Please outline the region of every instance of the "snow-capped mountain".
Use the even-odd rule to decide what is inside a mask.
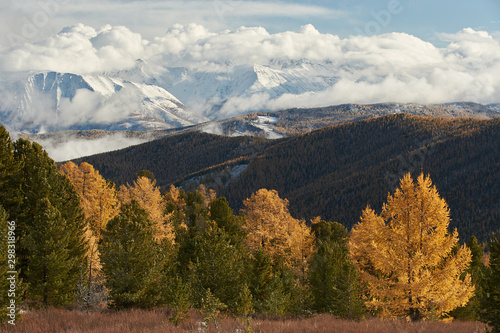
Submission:
[[[0,74],[0,123],[17,132],[40,133],[68,130],[85,130],[100,129],[110,131],[172,129],[201,124],[211,120],[215,121],[252,112],[267,112],[281,109],[279,102],[273,106],[272,102],[284,97],[292,101],[294,96],[311,95],[313,101],[315,93],[324,94],[343,77],[350,75],[352,69],[324,61],[275,59],[264,65],[236,65],[230,62],[213,63],[195,68],[161,66],[159,61],[151,62],[139,59],[134,66],[125,70],[84,75],[52,72],[13,72]],[[219,122],[202,125],[209,132],[218,132]],[[460,103],[460,107],[477,113],[476,107]],[[376,80],[376,77],[359,78],[359,80]],[[378,112],[368,111],[375,117]],[[488,109],[497,110],[493,104]],[[246,126],[237,134],[246,131]],[[344,118],[340,112],[337,117]],[[292,103],[292,107],[301,107]],[[434,109],[431,114],[438,112]]]
[[[275,99],[285,94],[298,95],[306,93],[323,91],[332,86],[338,81],[338,69],[327,64],[313,62],[306,60],[294,61],[290,60],[276,59],[265,65],[258,64],[248,65],[236,65],[226,62],[218,64],[205,68],[163,68],[156,68],[157,72],[153,75],[144,75],[151,72],[151,67],[143,62],[140,63],[141,69],[145,82],[158,84],[172,93],[185,104],[212,119],[218,119],[248,112],[261,110],[259,101]],[[140,72],[136,69],[134,73]]]
[[[0,77],[0,122],[13,130],[33,133],[58,131],[71,129],[86,130],[91,129],[126,130],[164,129],[181,127],[203,122],[206,118],[191,114],[187,107],[173,95],[161,87],[154,85],[101,74],[95,75],[79,75],[68,73],[45,72],[33,73],[3,73]]]
[[[139,59],[134,66],[126,70],[85,75],[51,72],[24,72],[2,73],[0,77],[0,122],[16,131],[34,133],[67,130],[86,130],[90,129],[125,130],[163,129],[183,127],[213,119],[217,119],[249,112],[262,110],[260,100],[271,100],[286,94],[294,95],[322,91],[332,86],[338,79],[338,70],[329,64],[316,63],[306,60],[274,60],[266,65],[236,65],[226,62],[202,68],[166,67]]]

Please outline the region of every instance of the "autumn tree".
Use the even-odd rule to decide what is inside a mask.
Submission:
[[[67,176],[80,196],[82,208],[90,228],[86,229],[86,238],[88,242],[88,274],[86,278],[86,283],[83,283],[83,277],[79,284],[79,297],[82,302],[83,307],[90,307],[97,306],[102,303],[105,297],[104,281],[102,276],[98,245],[102,230],[105,229],[107,222],[116,216],[119,211],[119,204],[114,184],[102,177],[96,169],[90,164],[83,162],[78,166],[72,162],[68,162],[60,166],[60,172]]]
[[[80,196],[81,202],[81,206],[87,219],[92,227],[93,234],[98,238],[101,230],[106,227],[106,223],[118,214],[119,210],[119,204],[114,185],[101,176],[97,170],[90,164],[83,162],[77,167],[73,162],[68,162],[60,166],[60,171],[68,177]]]
[[[159,189],[156,185],[156,181],[150,177],[140,176],[140,173],[138,177],[131,186],[130,184],[120,186],[118,197],[121,203],[125,204],[129,203],[133,200],[137,201],[142,208],[147,212],[150,220],[153,223],[155,232],[154,236],[157,241],[166,238],[172,242],[174,238],[174,233],[172,224],[170,223],[170,217],[165,214],[165,202],[163,199]]]
[[[294,267],[297,274],[303,274],[306,268],[308,260],[312,257],[314,238],[304,221],[300,221],[294,218],[290,215],[288,207],[289,203],[287,199],[281,199],[275,190],[260,189],[243,202],[244,206],[242,210],[246,220],[246,229],[248,233],[246,241],[247,246],[253,251],[262,248],[270,256],[274,263],[281,260],[286,267]]]
[[[380,216],[368,207],[363,211],[360,222],[351,231],[349,245],[350,255],[362,278],[367,284],[367,291],[370,297],[366,304],[369,309],[380,311],[381,316],[405,316],[413,320],[428,318],[446,318],[449,312],[457,307],[465,305],[474,293],[470,275],[466,275],[462,281],[461,275],[468,267],[471,260],[470,250],[465,246],[460,247],[456,253],[451,253],[458,241],[458,234],[456,230],[450,234],[448,228],[450,220],[448,205],[439,195],[430,178],[421,174],[415,184],[409,173],[402,178],[398,188],[393,195],[389,194]]]

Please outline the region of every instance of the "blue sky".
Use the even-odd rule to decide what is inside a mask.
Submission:
[[[123,25],[149,39],[160,36],[174,24],[199,23],[214,31],[228,29],[233,30],[241,26],[261,26],[272,33],[287,31],[295,31],[305,24],[312,24],[322,33],[332,33],[342,38],[360,34],[371,35],[389,32],[404,32],[428,41],[436,42],[436,33],[455,33],[467,27],[487,31],[498,39],[500,34],[500,0],[494,0],[336,0],[279,0],[259,1],[237,0],[202,0],[167,1],[147,0],[140,1],[114,0],[41,0],[3,0],[0,4],[0,47],[9,46],[6,36],[10,33],[21,35],[26,29],[26,24],[38,22],[35,33],[29,35],[29,42],[55,34],[65,26],[81,23],[97,28],[106,24]]]

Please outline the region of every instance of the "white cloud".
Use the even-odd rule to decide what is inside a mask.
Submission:
[[[352,102],[363,103],[386,102],[423,102],[427,103],[450,102],[460,100],[485,103],[500,102],[500,42],[488,33],[467,28],[455,34],[444,34],[438,35],[447,45],[439,47],[408,34],[393,33],[376,36],[353,36],[343,39],[335,35],[321,33],[310,24],[297,30],[278,33],[270,33],[262,27],[241,27],[237,29],[214,32],[200,24],[174,25],[162,36],[149,40],[123,26],[105,26],[97,29],[80,24],[64,29],[58,34],[33,44],[23,44],[0,55],[0,71],[50,70],[82,74],[115,71],[133,67],[136,59],[141,58],[156,66],[175,67],[186,67],[199,72],[230,71],[238,65],[268,65],[272,59],[307,59],[314,62],[323,62],[338,72],[338,81],[322,92],[308,92],[298,95],[284,94],[275,98],[263,91],[256,91],[254,95],[232,96],[220,112],[228,115],[261,108],[274,109],[298,106],[314,106]],[[84,95],[71,102],[80,105],[79,100],[85,101]],[[214,103],[221,101],[214,97]]]
[[[61,138],[49,139],[42,140],[37,138],[36,141],[45,149],[51,158],[58,162],[66,161],[72,159],[120,149],[150,141],[146,139],[132,138],[127,137],[122,133],[114,133],[94,140],[90,140],[69,138],[65,139]]]

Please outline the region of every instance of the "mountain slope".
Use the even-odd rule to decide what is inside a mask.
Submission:
[[[147,169],[155,173],[159,186],[167,187],[171,182],[190,190],[202,182],[217,190],[220,194],[227,197],[233,208],[239,209],[243,200],[261,187],[276,189],[282,197],[289,199],[291,212],[297,217],[310,219],[316,216],[340,222],[349,228],[358,221],[361,212],[368,204],[379,211],[388,193],[396,187],[398,179],[406,172],[418,173],[422,171],[430,175],[441,194],[450,205],[452,220],[451,228],[457,227],[462,239],[474,234],[481,240],[486,240],[490,232],[500,229],[500,205],[497,199],[500,194],[498,183],[500,176],[500,119],[487,120],[427,118],[399,114],[329,127],[298,136],[274,140],[240,137],[230,138],[200,133],[190,133],[166,138],[123,150],[80,159],[75,162],[86,161],[94,165],[106,177],[118,183],[131,182],[138,171]]]
[[[117,130],[130,130],[163,129],[186,126],[201,122],[207,119],[191,114],[179,100],[163,88],[145,83],[139,83],[104,75],[78,75],[69,73],[41,72],[39,73],[3,73],[0,78],[0,122],[15,131],[21,131],[30,133],[47,132],[66,130],[88,130],[92,129]]]

